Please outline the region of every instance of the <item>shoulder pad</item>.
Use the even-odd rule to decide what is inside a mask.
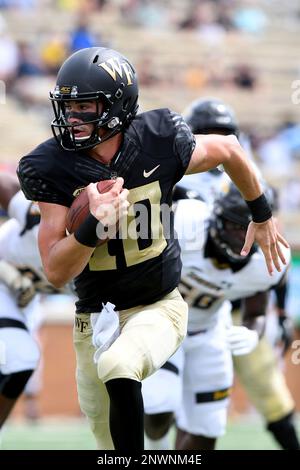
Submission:
[[[57,204],[66,205],[66,199],[63,193],[58,192],[56,188],[48,181],[40,176],[35,166],[32,161],[33,160],[30,156],[23,157],[20,161],[17,170],[17,174],[20,182],[21,188],[25,195],[27,199],[34,201],[43,202],[47,202]]]

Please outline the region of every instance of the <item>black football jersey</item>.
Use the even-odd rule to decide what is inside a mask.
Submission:
[[[129,200],[131,204],[127,224],[129,236],[113,239],[96,248],[83,272],[75,280],[75,288],[79,299],[76,304],[78,313],[89,313],[101,310],[103,302],[111,301],[120,310],[155,302],[170,292],[178,285],[181,271],[180,249],[178,242],[174,237],[173,214],[169,217],[173,187],[181,178],[185,172],[195,146],[195,139],[181,116],[166,109],[159,109],[137,115],[125,132],[122,146],[108,166],[96,160],[86,153],[65,151],[52,139],[46,141],[29,154],[22,158],[19,164],[18,173],[22,189],[28,199],[38,201],[58,204],[70,207],[78,189],[86,186],[90,183],[120,176],[124,178],[124,187],[129,190]],[[144,208],[147,212],[148,224],[145,235],[145,228],[140,222],[140,215]]]

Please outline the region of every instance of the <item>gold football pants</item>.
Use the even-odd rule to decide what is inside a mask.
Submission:
[[[249,354],[241,356],[233,356],[234,366],[235,371],[241,383],[244,387],[251,401],[268,423],[276,421],[282,418],[291,412],[294,408],[294,402],[286,383],[283,372],[281,371],[276,359],[273,349],[266,339],[262,338],[259,342],[257,347]]]
[[[74,341],[77,363],[76,376],[79,402],[81,409],[88,419],[99,449],[114,449],[109,430],[109,397],[104,383],[112,379],[123,378],[141,381],[161,367],[176,350],[182,341],[186,333],[188,309],[177,288],[161,300],[149,305],[136,307],[119,312],[121,333],[109,349],[101,354],[97,364],[93,360],[95,349],[92,343],[92,330],[89,314],[78,314],[74,329]]]

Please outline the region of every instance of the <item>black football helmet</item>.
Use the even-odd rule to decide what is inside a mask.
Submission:
[[[215,245],[220,253],[226,257],[232,263],[244,261],[246,257],[239,255],[243,246],[248,225],[252,219],[250,211],[247,204],[238,189],[234,184],[230,184],[229,189],[227,193],[219,196],[214,202],[213,213],[210,223],[209,233]],[[274,189],[263,181],[262,184],[266,198],[272,210],[275,208]],[[248,256],[251,256],[257,249],[257,245],[254,244]]]
[[[126,127],[137,112],[138,106],[138,85],[136,72],[128,60],[118,52],[108,48],[98,47],[92,47],[77,51],[68,58],[62,65],[58,73],[55,89],[50,94],[55,117],[51,124],[52,130],[55,138],[64,149],[73,151],[91,148],[108,139]],[[97,105],[97,113],[81,113],[80,117],[87,124],[94,124],[94,129],[89,137],[77,140],[73,129],[80,124],[70,124],[67,119],[66,102],[73,101],[95,101]],[[105,133],[99,137],[99,128],[105,129]],[[99,102],[104,108],[98,113]]]
[[[212,239],[219,252],[226,257],[229,261],[234,263],[244,261],[245,257],[240,255],[240,252],[243,246],[246,232],[249,222],[252,220],[250,211],[245,201],[236,187],[231,183],[228,193],[217,198],[214,203],[212,218],[211,217],[209,232]],[[254,245],[250,254],[251,254],[257,249]]]
[[[213,98],[208,98],[206,99],[198,99],[191,104],[184,116],[187,123],[194,134],[200,134],[221,133],[224,135],[234,134],[238,137],[239,133],[239,129],[235,115],[232,109],[220,100]]]

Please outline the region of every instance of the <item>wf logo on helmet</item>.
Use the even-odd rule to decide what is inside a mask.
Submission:
[[[118,58],[116,56],[115,58],[111,58],[106,61],[99,64],[98,65],[98,66],[103,68],[113,79],[115,82],[117,79],[117,73],[121,79],[122,77],[123,79],[123,73],[125,73],[127,80],[127,85],[132,85],[133,83],[133,71],[129,64],[126,62],[120,62]]]

